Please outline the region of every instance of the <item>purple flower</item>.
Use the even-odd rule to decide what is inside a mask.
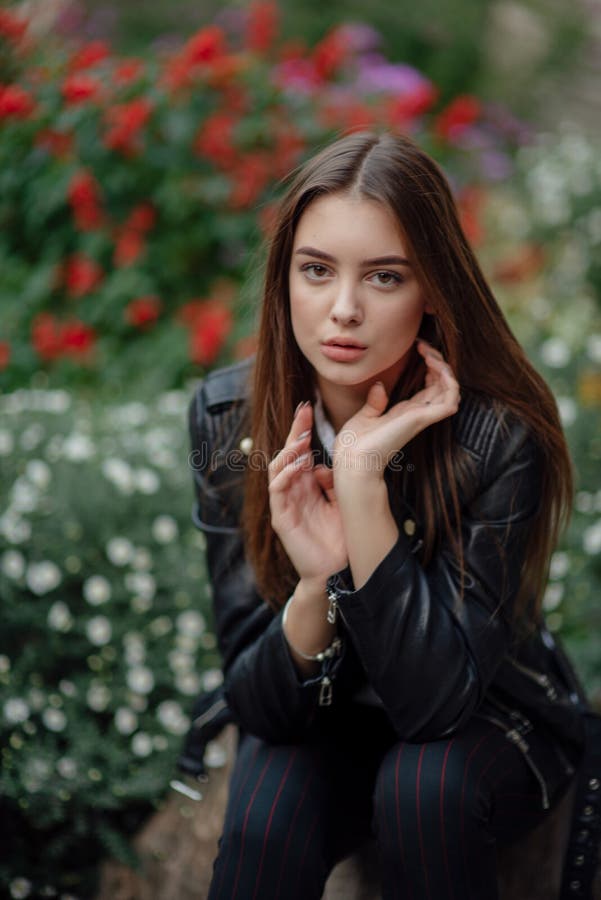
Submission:
[[[360,58],[357,62],[357,69],[356,86],[359,90],[369,93],[389,93],[397,95],[404,95],[413,93],[417,89],[430,83],[418,70],[406,64],[396,64],[390,63],[379,54],[371,53]]]

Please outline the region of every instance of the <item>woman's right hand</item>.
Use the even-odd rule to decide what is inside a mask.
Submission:
[[[300,578],[323,586],[330,575],[347,565],[348,559],[341,518],[334,490],[332,470],[323,465],[315,465],[311,448],[311,432],[313,421],[313,407],[307,402],[299,408],[294,418],[285,445],[270,464],[268,469],[271,522]]]

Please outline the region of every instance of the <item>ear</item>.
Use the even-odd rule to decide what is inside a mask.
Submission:
[[[424,313],[431,315],[434,315],[434,310],[429,301],[426,301],[426,303],[424,309]]]

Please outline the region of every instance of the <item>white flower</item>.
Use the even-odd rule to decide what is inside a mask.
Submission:
[[[563,598],[564,586],[560,583],[547,585],[543,600],[543,608],[547,611],[551,611],[557,608],[560,604]]]
[[[30,896],[32,887],[32,883],[28,879],[21,877],[17,877],[10,882],[9,889],[11,898],[15,898],[15,900],[21,900]]]
[[[130,735],[135,731],[138,725],[138,718],[135,712],[128,707],[120,707],[116,710],[114,718],[115,727],[118,732],[124,735]]]
[[[146,406],[140,402],[131,402],[115,407],[111,410],[110,418],[113,424],[117,426],[126,426],[127,428],[138,427],[146,423],[148,419],[149,412]]]
[[[152,753],[153,747],[152,738],[147,733],[139,732],[132,738],[131,745],[133,754],[139,757],[146,757]]]
[[[194,671],[186,671],[188,672],[177,673],[175,680],[175,684],[178,691],[187,696],[192,696],[198,694],[200,691],[201,684],[200,677]]]
[[[72,779],[77,776],[77,763],[72,757],[61,757],[56,764],[56,768],[58,772],[63,778]]]
[[[136,572],[132,573],[128,573],[125,578],[125,583],[127,590],[147,600],[152,600],[156,592],[156,583],[154,577],[148,573],[144,572]]]
[[[11,666],[10,662],[10,658],[4,654],[0,654],[0,674],[4,674],[10,671]]]
[[[568,554],[562,551],[557,551],[552,555],[550,565],[550,578],[554,580],[563,578],[567,573],[570,566],[570,562]]]
[[[192,670],[194,665],[194,660],[193,655],[182,650],[173,650],[168,655],[168,660],[170,668],[176,673],[184,673]]]
[[[577,420],[578,407],[574,399],[568,396],[557,398],[557,402],[560,419],[564,427],[569,427]]]
[[[43,595],[55,589],[61,583],[61,572],[54,562],[47,560],[36,563],[32,563],[27,567],[26,576],[26,581],[27,585],[32,592],[37,595]]]
[[[587,353],[589,357],[593,362],[601,364],[601,334],[592,334],[587,338],[586,347]],[[601,216],[601,209],[600,214]]]
[[[132,561],[132,567],[137,570],[149,570],[152,566],[152,557],[149,551],[143,547],[138,547],[135,551]]]
[[[83,585],[83,594],[87,602],[91,605],[96,606],[106,603],[111,598],[111,586],[109,582],[104,576],[98,575],[94,575],[87,578]]]
[[[10,503],[13,510],[19,513],[25,513],[34,511],[38,504],[38,492],[35,487],[24,478],[18,478],[12,486]]]
[[[36,448],[42,441],[45,435],[45,429],[38,423],[32,423],[31,425],[24,429],[20,437],[20,445],[25,451],[30,451]]]
[[[38,712],[42,710],[46,706],[47,700],[46,694],[40,688],[32,687],[28,693],[28,700],[32,709]]]
[[[159,704],[157,708],[157,717],[162,726],[170,733],[176,735],[183,735],[187,730],[189,726],[189,719],[184,713],[180,705],[177,701],[167,700]]]
[[[30,539],[31,534],[31,527],[30,523],[24,520],[15,514],[8,511],[5,515],[0,518],[0,529],[4,534],[5,538],[12,544],[20,544]]]
[[[168,616],[163,615],[156,618],[150,623],[149,628],[152,634],[157,637],[162,637],[167,634],[172,630],[173,624],[171,620]]]
[[[63,731],[67,723],[67,719],[65,713],[61,710],[53,708],[47,708],[42,714],[42,720],[47,729],[54,732],[58,732]]]
[[[170,543],[176,539],[178,535],[178,528],[176,520],[172,516],[166,515],[158,515],[155,519],[152,525],[152,533],[155,540],[161,544],[166,544]]]
[[[177,615],[176,623],[177,629],[184,635],[194,638],[200,637],[206,631],[206,621],[204,617],[199,611],[193,610],[188,610]]]
[[[594,497],[590,492],[584,491],[580,491],[576,494],[575,501],[575,506],[578,512],[585,513],[589,513],[593,511],[594,507]]]
[[[563,368],[569,363],[571,355],[568,344],[561,337],[552,337],[545,341],[540,348],[540,354],[543,361],[546,365],[552,368]]]
[[[124,638],[126,663],[131,666],[142,663],[144,661],[146,654],[146,649],[144,641],[140,636],[129,632]]]
[[[134,546],[126,537],[114,537],[108,541],[105,549],[107,557],[112,564],[120,567],[125,566],[132,561],[134,553]]]
[[[58,686],[60,690],[65,696],[69,697],[73,697],[77,696],[77,689],[75,685],[72,681],[65,679],[61,679]]]
[[[62,456],[66,459],[73,462],[85,461],[93,457],[95,450],[94,444],[88,435],[78,432],[74,432],[66,437],[62,444]]]
[[[51,480],[51,469],[45,461],[39,459],[29,460],[25,470],[25,475],[28,480],[38,488],[43,490],[48,486]]]
[[[135,712],[142,713],[146,711],[148,707],[148,698],[139,694],[134,693],[130,693],[127,698],[128,702],[131,707]]]
[[[19,551],[13,550],[8,550],[2,555],[0,565],[3,573],[8,577],[14,580],[20,579],[23,575],[25,571],[25,558]]]
[[[583,531],[583,547],[585,552],[589,555],[596,555],[601,552],[601,520],[599,520],[594,524]]]
[[[153,739],[153,746],[155,750],[162,752],[168,748],[168,741],[164,735],[155,735]]]
[[[10,724],[18,724],[26,721],[29,717],[30,713],[30,709],[27,703],[22,698],[11,698],[5,702],[3,708],[3,714],[6,721]]]
[[[159,412],[178,417],[185,411],[188,401],[185,391],[172,390],[164,392],[158,397],[156,406]]]
[[[128,671],[126,677],[127,684],[131,691],[140,694],[147,694],[151,692],[154,687],[155,681],[152,671],[148,667],[142,666],[135,666]]]
[[[14,446],[14,439],[12,434],[7,429],[0,429],[0,456],[9,456],[13,452]]]
[[[90,642],[96,646],[102,646],[106,644],[111,640],[112,634],[112,627],[108,618],[100,615],[90,619],[86,626],[86,634]]]
[[[86,694],[86,700],[90,709],[97,712],[101,712],[106,709],[111,699],[111,692],[107,686],[101,682],[97,681],[92,681]]]
[[[148,495],[154,494],[160,489],[160,479],[154,471],[148,468],[139,468],[134,472],[135,486],[139,492]]]
[[[163,470],[168,470],[173,471],[177,465],[177,457],[171,450],[164,448],[160,448],[152,452],[152,461],[155,466]]]
[[[56,631],[67,632],[73,627],[73,618],[69,609],[66,603],[62,601],[56,601],[51,607],[48,613],[47,620],[49,627]]]
[[[112,483],[122,494],[131,494],[134,489],[134,476],[131,467],[126,461],[113,457],[105,460],[102,465],[101,470],[106,479]]]
[[[205,670],[202,676],[202,688],[206,691],[210,691],[220,686],[223,682],[223,674],[221,670],[217,668]]]
[[[226,765],[227,761],[227,753],[222,745],[215,741],[212,741],[207,744],[204,757],[204,761],[207,767],[212,768],[220,768]]]
[[[153,606],[153,601],[149,598],[142,596],[136,595],[131,598],[131,607],[134,612],[141,614],[148,612]]]

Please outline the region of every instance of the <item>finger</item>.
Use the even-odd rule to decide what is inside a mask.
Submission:
[[[335,501],[334,480],[333,471],[330,467],[323,465],[317,465],[314,470],[315,478],[323,492],[326,494],[327,499],[331,502]]]
[[[270,480],[275,477],[283,470],[285,466],[292,462],[309,447],[312,433],[313,413],[311,404],[307,401],[297,408],[285,445],[274,458],[268,466],[268,475]]]
[[[311,469],[313,465],[312,453],[308,451],[307,452],[297,455],[285,465],[276,473],[272,475],[270,471],[269,488],[270,494],[276,494],[286,492],[300,473]]]
[[[367,395],[365,403],[362,410],[368,417],[373,418],[378,417],[385,411],[388,401],[388,396],[385,388],[382,382],[376,381],[370,388]]]

